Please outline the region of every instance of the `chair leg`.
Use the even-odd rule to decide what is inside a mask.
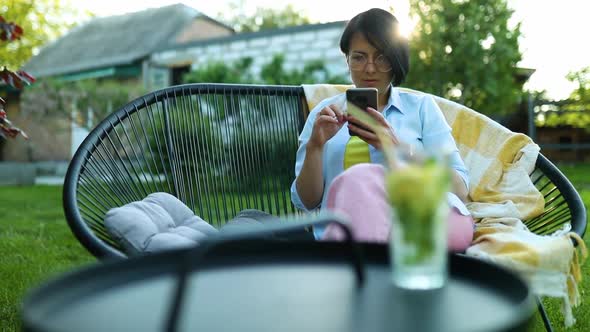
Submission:
[[[553,331],[550,320],[549,319],[541,301],[541,297],[537,297],[538,310],[542,318],[545,328],[547,332],[553,332]]]

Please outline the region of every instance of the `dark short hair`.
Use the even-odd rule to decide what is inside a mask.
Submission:
[[[347,23],[340,40],[340,49],[345,55],[349,55],[350,41],[354,33],[358,32],[362,33],[372,46],[376,48],[385,55],[392,65],[393,69],[393,74],[392,82],[394,86],[400,85],[404,80],[410,68],[409,51],[409,45],[407,39],[401,36],[399,21],[390,12],[378,8],[374,8],[358,14]]]

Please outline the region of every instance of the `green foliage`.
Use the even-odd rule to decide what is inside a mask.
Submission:
[[[578,71],[571,72],[567,75],[567,79],[577,85],[576,89],[571,93],[568,99],[555,102],[550,102],[550,105],[545,106],[545,109],[559,112],[550,112],[543,114],[543,117],[537,117],[536,125],[541,126],[551,127],[562,126],[568,126],[576,128],[583,128],[590,133],[590,67],[586,67]],[[544,111],[543,107],[539,107],[539,111]]]
[[[229,64],[222,62],[212,62],[186,74],[183,78],[184,83],[253,83],[266,84],[289,85],[296,85],[308,83],[318,83],[343,84],[348,83],[346,77],[330,74],[322,60],[313,60],[305,63],[302,69],[295,69],[289,70],[285,68],[285,57],[281,54],[275,54],[271,61],[263,66],[260,73],[260,78],[255,78],[251,73],[252,58],[244,58],[233,63]]]
[[[289,133],[292,129],[278,126],[274,120],[278,114],[267,114],[263,116],[258,116],[257,125],[237,125],[227,146],[232,150],[228,154],[229,165],[227,177],[232,186],[229,190],[236,192],[260,190],[260,186],[265,184],[263,178],[270,178],[274,182],[279,183],[280,188],[288,188],[294,179],[294,175],[292,169],[295,162],[296,140]],[[260,97],[256,104],[264,104],[268,102],[264,100],[269,97]],[[234,171],[239,168],[239,173]]]
[[[210,132],[203,131],[215,144],[219,148],[211,148],[210,144],[203,151],[210,151],[211,156],[204,155],[200,158],[218,157],[204,164],[213,166],[215,171],[190,165],[195,168],[192,172],[206,178],[210,176],[224,176],[223,189],[232,192],[247,192],[259,190],[262,174],[287,187],[293,179],[292,168],[294,161],[296,146],[292,146],[296,140],[287,133],[288,129],[274,126],[276,114],[270,114],[264,108],[260,109],[259,105],[264,105],[270,102],[263,97],[253,100],[242,100],[237,96],[223,96],[223,100],[211,97],[206,97],[211,111],[209,120],[215,128],[232,127],[231,131],[224,140]],[[230,64],[214,62],[186,74],[183,78],[185,83],[252,83],[282,85],[295,85],[318,82],[340,84],[347,83],[346,77],[331,76],[322,61],[318,60],[305,63],[302,69],[285,70],[285,57],[277,53],[268,64],[262,66],[259,79],[254,78],[251,72],[252,59],[246,58]],[[190,132],[182,133],[186,142],[199,142],[199,138],[194,138]],[[241,116],[247,117],[246,123],[255,120],[256,126],[242,125]],[[245,157],[248,161],[248,168],[240,167]],[[239,109],[253,112],[246,115]],[[230,125],[225,121],[234,121]],[[243,106],[244,102],[252,105]],[[187,160],[182,162],[192,163]],[[200,112],[203,118],[204,113]]]
[[[571,94],[568,99],[570,102],[566,107],[565,105],[565,110],[581,111],[585,111],[590,113],[590,65],[578,71],[575,71],[568,73],[567,78],[569,81],[574,83],[578,86]]]
[[[55,39],[63,34],[75,25],[73,19],[79,19],[84,16],[88,16],[88,13],[81,13],[68,5],[70,4],[62,0],[18,0],[3,2],[0,6],[0,15],[4,17],[8,22],[15,22],[23,28],[24,33],[20,40],[10,43],[6,43],[0,44],[0,66],[5,66],[9,69],[15,71],[19,69],[25,62],[29,60],[36,50],[50,41]],[[72,21],[65,21],[63,17],[69,17]]]
[[[264,183],[261,176],[269,178],[287,188],[293,179],[292,167],[295,161],[296,142],[292,127],[277,126],[276,118],[282,109],[265,110],[260,107],[274,101],[277,97],[259,96],[245,99],[239,96],[209,96],[194,102],[194,106],[189,109],[182,109],[170,103],[168,122],[171,140],[167,141],[163,133],[167,132],[163,115],[159,112],[154,113],[150,121],[147,135],[151,139],[143,151],[146,160],[145,171],[173,176],[172,166],[177,167],[176,174],[179,181],[188,181],[183,187],[191,187],[188,183],[196,177],[199,183],[216,184],[214,188],[208,187],[209,192],[250,192],[259,190]],[[170,146],[175,152],[175,159],[171,161]]]
[[[316,83],[343,84],[348,82],[344,76],[333,76],[330,74],[322,60],[313,60],[305,63],[301,70],[296,69],[288,70],[284,68],[285,59],[282,54],[276,54],[269,63],[262,67],[260,76],[264,84],[293,85]]]
[[[183,80],[186,83],[221,83],[219,82],[228,83],[248,83],[254,81],[248,71],[252,63],[252,58],[246,57],[231,64],[227,64],[224,62],[213,62],[208,64],[197,70],[192,71],[184,75]]]
[[[69,82],[52,79],[43,79],[23,91],[20,107],[23,113],[35,116],[60,116],[69,117],[73,115],[72,110],[76,110],[74,121],[81,126],[91,127],[117,108],[142,95],[146,92],[142,85],[136,82],[122,82],[114,80],[88,80]],[[93,119],[88,119],[88,109],[92,109]]]
[[[516,80],[515,69],[522,56],[518,46],[518,39],[521,34],[519,24],[511,28],[508,23],[513,11],[507,7],[507,0],[478,0],[468,1],[446,0],[410,0],[411,14],[419,19],[411,41],[411,70],[408,77],[407,86],[445,97],[487,114],[499,114],[512,111],[521,94],[522,88]]]
[[[253,15],[245,13],[245,1],[243,0],[229,5],[229,14],[225,13],[219,13],[218,20],[229,22],[229,25],[233,27],[236,32],[251,32],[270,29],[309,24],[310,20],[305,15],[301,14],[301,10],[295,8],[290,4],[284,8],[279,10],[275,9],[258,7]]]
[[[217,176],[215,168],[220,162],[220,153],[215,149],[222,146],[222,141],[220,133],[216,131],[211,118],[201,113],[198,108],[194,111],[201,114],[196,117],[179,113],[183,112],[187,114],[188,110],[180,111],[176,110],[169,120],[169,129],[171,133],[171,140],[167,141],[165,135],[166,131],[164,117],[156,115],[148,129],[149,145],[143,153],[148,163],[144,170],[151,172],[155,171],[171,177],[173,172],[169,146],[175,150],[175,158],[174,163],[192,176],[202,177]],[[198,160],[195,160],[194,155],[184,151],[190,148],[191,152],[198,151]],[[190,117],[190,125],[184,122]]]
[[[536,121],[537,126],[549,127],[566,126],[570,126],[576,128],[583,128],[590,133],[590,111],[586,112],[577,112],[573,111],[575,112],[553,113],[546,114],[542,121]]]

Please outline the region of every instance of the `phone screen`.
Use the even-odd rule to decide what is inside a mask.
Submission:
[[[367,106],[377,110],[378,108],[378,90],[375,88],[352,88],[347,90],[346,89],[347,107],[348,110],[351,107],[357,107],[363,111],[366,111]],[[356,134],[349,130],[350,136],[356,136]],[[369,131],[371,130],[363,126],[362,128]]]

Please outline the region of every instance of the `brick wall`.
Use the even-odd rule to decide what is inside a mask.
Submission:
[[[9,119],[18,127],[26,132],[30,139],[26,140],[20,135],[13,139],[8,139],[3,142],[1,154],[2,160],[19,162],[40,161],[69,160],[70,156],[71,137],[70,132],[70,124],[67,119],[37,115],[23,114],[20,112],[18,95],[12,95],[8,101],[6,110]]]

